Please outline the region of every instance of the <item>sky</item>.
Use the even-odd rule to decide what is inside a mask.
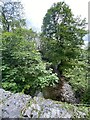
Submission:
[[[43,21],[43,17],[44,17],[47,11],[53,4],[54,3],[60,2],[61,1],[65,1],[66,4],[68,4],[72,11],[75,16],[77,16],[81,15],[81,18],[86,18],[87,23],[88,21],[88,4],[89,0],[21,0],[21,1],[24,7],[25,15],[25,16],[27,20],[28,27],[32,27],[34,30],[39,32],[41,30],[41,26]]]

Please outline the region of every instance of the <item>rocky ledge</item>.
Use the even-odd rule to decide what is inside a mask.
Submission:
[[[77,107],[76,105],[65,103],[67,102],[60,102],[49,99],[45,99],[45,98],[37,96],[39,97],[37,97],[31,98],[31,96],[20,93],[17,93],[15,94],[8,91],[3,90],[5,89],[0,89],[0,118],[86,118],[88,115],[88,108],[83,106],[81,106]]]

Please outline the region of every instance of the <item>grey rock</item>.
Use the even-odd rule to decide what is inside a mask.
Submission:
[[[5,91],[4,89],[0,88],[0,102],[2,102],[2,100],[5,100],[10,97],[13,93],[12,93],[9,91]]]
[[[0,94],[2,98],[0,98],[1,102],[0,103],[0,118],[68,118],[66,119],[70,118],[74,118],[72,117],[77,116],[77,118],[83,118],[87,115],[85,114],[87,113],[80,111],[74,107],[72,105],[73,111],[70,110],[70,109],[66,109],[66,107],[62,105],[64,105],[64,103],[56,101],[50,99],[46,99],[42,97],[37,97],[31,98],[31,96],[19,93],[14,94],[10,92],[6,91],[2,89],[0,89]],[[71,106],[69,107],[71,108]],[[2,97],[3,96],[5,97]]]
[[[44,97],[42,92],[39,92],[37,95],[37,97]]]
[[[34,95],[34,96],[39,97],[44,97],[42,92],[38,90],[37,89]]]
[[[2,118],[2,105],[4,104],[0,103],[0,118]]]
[[[62,97],[64,100],[65,101],[71,103],[76,103],[76,100],[74,92],[72,89],[72,87],[66,82],[64,82],[62,88],[61,93],[62,91]]]
[[[2,92],[2,103],[3,105],[1,107],[1,112],[0,117],[7,118],[16,118],[21,117],[21,110],[28,102],[31,98],[30,96],[18,93],[14,94],[11,94],[13,93],[6,91],[8,92],[3,91],[4,90],[0,90],[4,92]]]
[[[63,107],[62,103],[58,103],[60,104],[54,102],[53,100],[41,98],[35,97],[30,101],[30,104],[22,110],[22,115],[27,116],[29,118],[74,118],[72,117],[77,116],[77,118],[80,118],[85,117],[86,114],[82,112],[77,110],[73,112],[68,109],[67,109],[64,107]]]

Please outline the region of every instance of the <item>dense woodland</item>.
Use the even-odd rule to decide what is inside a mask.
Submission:
[[[89,74],[89,58],[90,46],[88,43],[88,48],[82,48],[82,45],[84,45],[84,42],[83,37],[88,33],[86,30],[86,21],[84,18],[83,20],[79,17],[75,18],[70,8],[66,3],[62,2],[58,2],[57,4],[53,4],[48,10],[44,18],[43,19],[43,24],[41,29],[41,33],[37,33],[30,28],[31,29],[27,29],[26,25],[26,21],[24,18],[24,13],[22,4],[19,2],[6,1],[8,2],[3,2],[0,17],[2,36],[2,41],[0,38],[0,43],[2,43],[1,47],[0,45],[0,49],[2,52],[2,66],[0,67],[2,72],[2,87],[6,90],[8,90],[14,92],[23,92],[23,93],[32,95],[33,94],[38,90],[42,91],[43,88],[47,86],[54,86],[60,82],[67,81],[72,87],[75,92],[76,96],[81,98],[80,102],[86,104],[90,104],[90,88],[88,84]]]

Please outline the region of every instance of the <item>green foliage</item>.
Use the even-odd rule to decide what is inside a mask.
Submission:
[[[69,68],[67,72],[66,70],[64,74],[66,75],[64,76],[68,76],[66,77],[71,79],[69,81],[70,83],[70,85],[71,83],[75,91],[79,90],[80,88],[83,92],[84,89],[84,92],[87,86],[87,62],[86,64],[87,60],[87,53],[84,49],[83,51],[82,49],[83,53],[81,56],[82,57],[77,60],[76,58],[76,60],[73,67],[72,68],[72,69]]]
[[[15,32],[16,33],[10,32],[4,32],[2,35],[2,49],[3,47],[2,53],[3,57],[2,58],[2,87],[6,89],[6,90],[10,90],[16,92],[23,92],[27,93],[32,92],[28,90],[30,90],[34,91],[38,89],[40,89],[46,86],[54,84],[55,81],[58,82],[58,79],[56,75],[51,73],[53,72],[50,70],[47,71],[46,68],[46,64],[42,62],[40,53],[38,51],[36,48],[35,40],[34,42],[31,38],[31,41],[26,40],[24,35],[28,33],[27,32],[25,33],[27,30],[21,29],[21,31],[24,31],[25,34],[19,34],[17,29]],[[30,32],[31,36],[29,34],[29,37],[32,37],[32,35]]]
[[[58,73],[59,71],[62,77],[63,74],[72,86],[75,92],[77,97],[81,99],[82,98],[81,102],[82,100],[83,102],[84,95],[86,92],[88,84],[86,74],[87,76],[87,51],[86,51],[82,49],[82,44],[83,46],[84,42],[83,38],[87,32],[85,29],[86,25],[86,22],[84,18],[82,21],[80,17],[75,18],[71,10],[67,4],[64,3],[66,2],[58,2],[57,4],[53,4],[53,5],[47,12],[43,20],[42,32],[41,37],[41,47],[42,55],[50,61],[54,66],[59,65]]]
[[[86,104],[90,105],[90,85],[88,83],[88,86],[83,96],[82,102],[85,104]]]
[[[82,62],[80,62],[74,66],[73,67],[73,68],[68,70],[68,73],[66,70],[65,75],[68,79],[69,77],[69,84],[71,84],[71,87],[72,85],[74,92],[75,90],[76,96],[76,97],[80,99],[80,101],[82,101],[84,93],[86,93],[86,88],[87,90],[88,83],[86,75],[86,69],[81,66],[81,63],[83,65],[86,63]]]
[[[58,80],[57,76],[54,74],[52,74],[52,70],[46,70],[46,63],[42,62],[41,56],[38,50],[37,49],[36,43],[35,41],[37,37],[37,35],[36,33],[31,30],[33,29],[28,30],[23,28],[25,24],[25,20],[23,18],[23,7],[21,3],[22,2],[7,1],[3,2],[3,4],[0,18],[0,22],[2,19],[2,28],[3,26],[2,33],[2,68],[1,66],[2,74],[2,87],[8,90],[16,92],[23,92],[28,93],[37,90],[35,89],[40,89],[46,86],[54,84],[54,82]]]
[[[82,20],[79,18],[74,18],[74,16],[71,11],[71,10],[68,5],[67,5],[63,2],[58,2],[58,3],[53,5],[47,12],[43,20],[42,32],[41,39],[41,50],[44,56],[45,57],[49,59],[49,61],[56,65],[60,63],[61,64],[60,68],[63,73],[64,71],[64,70],[69,68],[72,67],[75,59],[79,59],[77,58],[82,54],[81,47],[84,43],[83,41],[83,37],[86,33],[85,28],[86,22],[85,24],[85,20],[86,19]]]
[[[28,29],[24,29],[25,23],[25,21],[22,16],[22,10],[23,8],[21,2],[16,2],[8,1],[3,4],[1,13],[0,18],[0,23],[2,20],[2,48],[0,45],[0,52],[2,49],[2,65],[0,68],[2,71],[2,87],[7,90],[9,90],[15,92],[23,92],[29,94],[33,94],[36,90],[41,89],[44,87],[49,86],[55,85],[56,82],[58,82],[58,78],[56,74],[52,73],[52,69],[46,70],[46,66],[51,63],[51,64],[57,68],[57,75],[61,70],[61,73],[70,81],[68,81],[72,86],[75,92],[80,94],[83,99],[82,102],[85,103],[90,103],[90,99],[89,92],[90,94],[90,89],[87,89],[87,80],[86,76],[88,73],[88,79],[90,74],[85,71],[89,71],[90,65],[88,68],[87,62],[88,64],[90,60],[87,61],[87,52],[90,53],[89,47],[87,51],[83,50],[82,50],[81,46],[84,44],[83,37],[87,32],[86,33],[85,27],[86,23],[84,18],[84,20],[82,20],[78,17],[79,18],[74,18],[74,16],[71,11],[71,10],[68,5],[67,5],[63,2],[57,2],[59,3],[53,5],[47,12],[43,20],[41,39],[40,49],[43,57],[47,59],[48,59],[48,63],[43,62],[41,56],[40,52],[37,50],[36,41],[38,38],[38,34],[36,33],[31,29],[27,30]],[[1,44],[1,40],[0,38],[0,42]],[[59,68],[57,67],[59,64]]]
[[[88,43],[88,49],[86,50],[87,52],[87,67],[86,71],[87,69],[87,75],[86,73],[87,77],[87,90],[86,88],[85,93],[83,99],[83,103],[88,104],[90,105],[90,40]],[[89,39],[89,34],[88,37]],[[89,116],[90,118],[90,115]]]

